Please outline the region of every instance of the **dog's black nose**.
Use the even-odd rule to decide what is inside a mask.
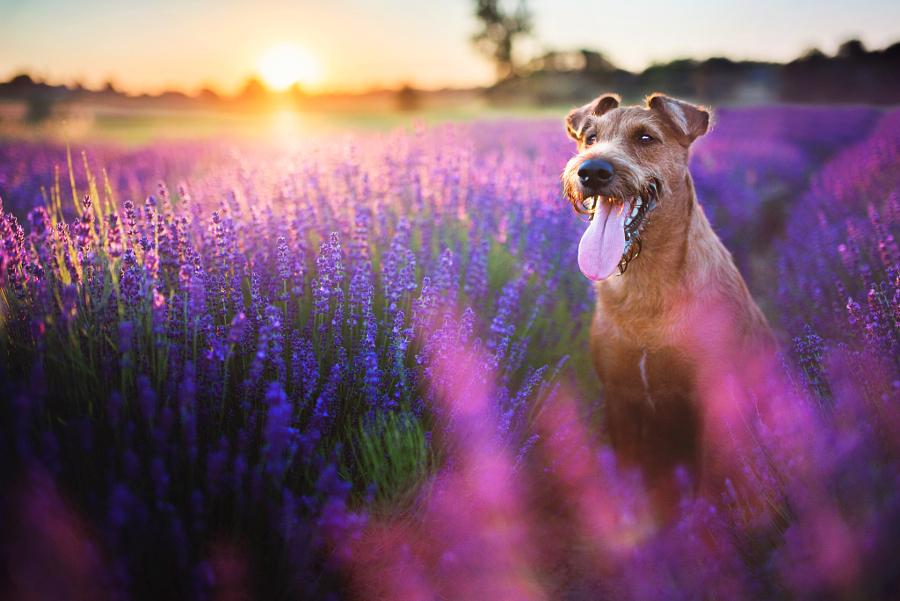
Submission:
[[[582,184],[589,188],[593,188],[608,183],[614,175],[614,167],[607,161],[600,159],[589,159],[580,166],[577,172]]]

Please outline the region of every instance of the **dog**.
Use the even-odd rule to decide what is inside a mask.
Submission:
[[[697,198],[689,169],[689,147],[710,128],[709,110],[658,93],[647,98],[645,106],[620,106],[620,97],[610,93],[570,112],[565,121],[568,135],[577,142],[578,152],[567,164],[562,176],[564,194],[578,211],[590,215],[590,222],[579,244],[578,263],[582,272],[596,283],[596,306],[590,333],[590,347],[595,368],[604,387],[604,423],[618,462],[640,468],[655,506],[666,514],[686,488],[679,467],[683,467],[694,487],[718,468],[716,442],[723,444],[728,437],[721,420],[731,412],[730,400],[723,401],[720,393],[729,373],[750,374],[749,364],[770,353],[775,341],[765,318],[754,301],[731,256],[713,230]],[[714,408],[704,397],[717,397]]]

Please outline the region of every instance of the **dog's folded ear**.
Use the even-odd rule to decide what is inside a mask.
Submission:
[[[654,94],[647,99],[647,104],[650,109],[663,116],[679,135],[682,144],[689,145],[698,137],[706,133],[708,129],[710,120],[710,114],[705,108],[671,98],[662,94]]]
[[[610,110],[618,107],[620,103],[620,97],[615,94],[605,94],[598,97],[593,101],[571,111],[567,116],[565,121],[566,125],[567,133],[571,138],[577,141],[580,137],[581,132],[586,120],[590,116],[599,116]]]

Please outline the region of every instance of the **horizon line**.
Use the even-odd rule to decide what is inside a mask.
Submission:
[[[99,93],[106,91],[110,85],[116,93],[130,98],[159,97],[168,94],[179,94],[191,98],[200,98],[209,91],[222,99],[237,99],[254,82],[258,83],[269,96],[287,96],[298,91],[305,96],[360,96],[381,92],[396,92],[407,87],[422,92],[465,91],[489,88],[497,84],[499,80],[483,83],[474,82],[468,85],[449,84],[444,86],[418,85],[411,81],[382,82],[359,86],[304,86],[298,83],[284,90],[275,90],[266,84],[259,73],[249,73],[231,93],[223,90],[223,86],[212,83],[184,86],[176,85],[153,89],[138,89],[117,85],[114,77],[107,78],[104,83],[96,86],[84,85],[78,78],[56,79],[43,77],[39,72],[31,72],[26,66],[6,70],[8,78],[0,84],[9,83],[19,76],[27,76],[33,83],[73,90],[82,89],[90,92]],[[784,62],[760,59],[752,57],[739,57],[714,54],[701,58],[686,56],[673,57],[665,61],[652,61],[640,70],[631,70],[612,64],[616,69],[637,74],[644,72],[648,69],[681,61],[703,62],[716,59],[724,59],[737,63],[747,62],[765,64],[784,65],[803,58],[816,50],[829,58],[838,56],[837,52],[831,56],[818,48],[811,48],[806,52]],[[605,56],[602,51],[586,48],[577,48],[562,50],[548,50],[544,54],[531,57],[530,62],[554,52],[562,54],[592,52]],[[880,48],[866,48],[867,53],[882,52],[900,43],[899,39]],[[839,47],[850,42],[863,42],[857,37],[852,37],[841,43]]]

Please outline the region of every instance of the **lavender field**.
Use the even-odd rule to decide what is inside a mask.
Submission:
[[[489,121],[312,137],[287,146],[245,141],[166,142],[137,148],[0,141],[0,552],[8,570],[0,579],[0,597],[14,599],[686,599],[898,599],[900,590],[900,110],[771,107],[720,110],[713,131],[694,146],[692,169],[700,200],[780,339],[780,370],[733,437],[741,472],[719,498],[692,495],[689,481],[676,523],[657,527],[638,475],[617,465],[606,443],[601,411],[603,396],[587,350],[594,291],[576,267],[577,245],[585,225],[561,194],[559,174],[574,149],[560,121]]]

